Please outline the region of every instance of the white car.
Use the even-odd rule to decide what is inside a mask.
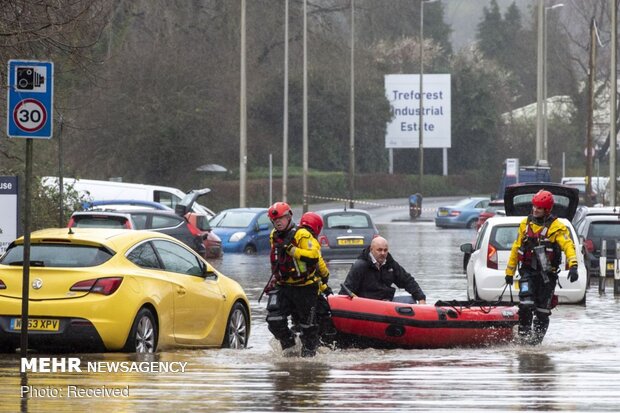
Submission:
[[[466,262],[467,289],[468,299],[473,300],[498,301],[501,295],[502,301],[510,301],[511,290],[513,301],[518,301],[518,291],[516,283],[509,290],[505,283],[505,271],[512,246],[517,237],[519,224],[531,211],[531,199],[541,188],[553,193],[555,202],[552,212],[569,230],[574,243],[577,257],[579,278],[573,284],[567,279],[568,271],[565,255],[563,253],[555,292],[560,303],[585,304],[586,299],[587,273],[581,246],[576,232],[570,221],[574,216],[578,205],[578,192],[576,188],[554,183],[526,183],[512,185],[506,188],[505,203],[506,216],[497,216],[488,219],[479,231],[474,245],[468,243],[461,245],[461,249],[465,254]]]
[[[512,246],[517,236],[519,224],[525,218],[522,216],[497,216],[488,219],[478,233],[475,245],[463,243],[462,250],[466,251],[468,244],[472,251],[466,270],[468,299],[473,300],[498,301],[503,291],[502,301],[510,301],[510,292],[505,283],[505,271]],[[570,222],[564,218],[559,218],[569,229],[576,247],[578,265],[579,279],[573,283],[567,280],[568,271],[564,254],[562,254],[562,264],[555,292],[558,296],[560,303],[585,304],[586,297],[587,273],[583,257],[576,233]],[[512,288],[512,298],[518,302],[518,290],[515,283]]]

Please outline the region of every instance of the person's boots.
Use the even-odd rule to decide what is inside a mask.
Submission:
[[[547,314],[543,314],[537,313],[534,319],[533,324],[533,333],[530,342],[533,345],[537,345],[541,344],[543,340],[549,325],[549,317]]]
[[[316,354],[316,349],[311,349],[305,346],[303,346],[301,352],[301,357],[314,357]]]

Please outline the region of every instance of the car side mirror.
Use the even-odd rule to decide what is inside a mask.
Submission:
[[[212,266],[208,264],[206,264],[203,269],[203,276],[206,278],[217,278],[217,275],[214,270]]]
[[[261,230],[267,230],[269,229],[269,225],[267,224],[262,224],[258,226],[258,229]]]
[[[460,245],[460,250],[464,253],[468,254],[472,254],[474,251],[474,249],[472,243],[465,243]]]

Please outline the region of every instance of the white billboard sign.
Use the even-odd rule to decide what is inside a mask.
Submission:
[[[16,239],[17,235],[18,209],[18,181],[16,176],[0,176],[0,256],[4,253],[11,242]]]
[[[394,74],[385,76],[385,92],[390,104],[393,117],[391,121],[387,126],[386,139],[386,148],[419,148],[420,98],[420,88],[419,75],[409,74]],[[422,119],[423,148],[451,148],[451,80],[449,74],[423,74]]]

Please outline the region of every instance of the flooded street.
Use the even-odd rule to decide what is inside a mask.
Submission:
[[[82,362],[120,360],[188,362],[184,372],[152,373],[131,372],[127,373],[29,373],[27,386],[63,388],[68,386],[128,388],[128,395],[117,397],[52,397],[20,398],[19,356],[0,355],[0,411],[129,411],[133,412],[174,411],[456,411],[617,411],[620,401],[620,299],[613,296],[613,280],[608,280],[606,293],[600,296],[595,283],[587,292],[587,306],[564,305],[554,310],[549,330],[543,344],[537,347],[508,345],[478,349],[402,350],[333,350],[322,347],[315,359],[284,358],[268,330],[265,321],[265,300],[258,304],[257,299],[269,275],[268,256],[248,256],[228,254],[214,265],[241,283],[252,302],[252,330],[249,349],[241,351],[224,349],[171,351],[143,357],[112,353],[80,355]],[[390,242],[391,253],[417,280],[425,292],[429,303],[439,300],[467,300],[466,283],[459,244],[473,240],[474,230],[439,230],[429,218],[417,223],[409,222],[403,209],[376,216],[379,230]],[[330,264],[330,283],[336,291],[346,275],[350,264]]]

